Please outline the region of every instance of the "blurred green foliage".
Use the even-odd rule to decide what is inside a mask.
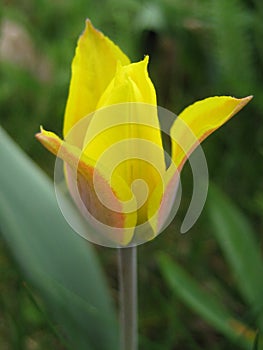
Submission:
[[[80,350],[105,350],[116,349],[118,342],[118,326],[109,291],[95,253],[91,245],[72,230],[62,214],[57,204],[56,196],[51,182],[47,177],[20,149],[7,135],[4,131],[0,128],[0,148],[1,162],[5,170],[0,175],[0,181],[6,185],[0,189],[0,228],[5,240],[11,248],[13,254],[21,269],[30,283],[32,296],[36,297],[41,307],[49,316],[54,328],[68,347]],[[81,225],[81,218],[75,208],[67,201],[67,207],[75,218],[78,218],[78,224]]]
[[[156,87],[159,104],[177,113],[195,100],[214,95],[232,95],[238,97],[254,94],[254,99],[242,112],[207,140],[203,145],[209,167],[210,177],[236,204],[246,215],[257,247],[262,251],[263,211],[263,94],[262,90],[263,58],[263,3],[259,0],[137,0],[108,0],[94,1],[88,0],[62,1],[4,0],[1,5],[0,68],[0,122],[19,145],[52,177],[54,158],[36,142],[33,135],[39,130],[39,124],[61,135],[63,116],[70,76],[70,67],[77,39],[84,27],[85,18],[89,17],[95,25],[113,40],[134,60],[141,59],[146,53],[150,55],[150,74]],[[153,257],[155,253],[162,252],[178,263],[202,286],[217,297],[240,321],[255,331],[258,326],[257,316],[262,312],[262,304],[256,309],[238,292],[240,284],[229,258],[223,256],[224,247],[219,244],[225,240],[216,235],[224,225],[222,216],[217,226],[205,211],[189,234],[182,236],[177,234],[191,196],[191,172],[187,165],[182,173],[183,189],[183,201],[178,215],[168,230],[154,241],[139,248],[139,297],[141,349],[232,349],[235,345],[208,321],[204,320],[183,303],[164,281],[158,262]],[[1,270],[0,295],[1,322],[4,326],[0,330],[0,348],[7,349],[61,349],[53,333],[49,331],[47,318],[37,311],[24,289],[23,275],[19,273],[6,251],[6,245],[0,244]],[[117,288],[116,279],[115,250],[98,248],[114,296]],[[21,344],[13,344],[13,330],[21,335]],[[36,331],[37,335],[32,344],[25,341]],[[13,295],[16,300],[12,305],[7,295]],[[32,313],[38,316],[33,320],[27,315]],[[255,253],[247,250],[247,259]],[[259,271],[258,280],[263,279]]]

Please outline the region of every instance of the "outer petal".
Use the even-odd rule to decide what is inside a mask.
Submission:
[[[172,147],[172,163],[163,177],[162,182],[158,184],[150,197],[148,207],[148,218],[153,231],[153,237],[161,231],[166,222],[171,210],[177,190],[179,181],[179,173],[186,159],[199,143],[228,120],[242,108],[251,100],[251,96],[241,99],[224,97],[214,97],[205,99],[194,104],[185,109],[178,117],[175,121],[171,129]]]
[[[101,96],[115,74],[118,60],[123,65],[129,64],[129,59],[110,39],[106,37],[99,31],[94,28],[89,20],[87,20],[84,32],[79,39],[72,65],[72,75],[64,120],[64,137],[68,132],[80,119],[94,111]]]
[[[186,159],[195,148],[207,137],[226,122],[247,104],[252,99],[252,95],[241,99],[224,96],[219,97],[212,97],[199,101],[188,107],[181,113],[175,121],[171,129],[172,149],[172,159],[179,169],[181,169]]]
[[[76,203],[83,213],[83,202],[88,212],[91,223],[105,235],[109,235],[111,240],[120,245],[126,245],[131,241],[135,225],[137,220],[136,205],[129,188],[121,177],[116,176],[109,181],[107,174],[103,168],[98,169],[96,163],[91,159],[81,155],[81,151],[77,148],[64,142],[56,134],[41,129],[41,133],[36,135],[37,139],[50,151],[62,159],[69,165],[71,170],[67,173],[70,178],[68,181],[70,191]]]

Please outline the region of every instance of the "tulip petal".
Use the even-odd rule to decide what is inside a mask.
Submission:
[[[135,102],[140,102],[149,104],[156,105],[156,94],[155,89],[151,80],[148,75],[147,68],[149,60],[149,56],[145,56],[144,60],[124,66],[118,65],[117,71],[115,76],[105,91],[98,103],[97,109],[114,104],[118,103]]]
[[[129,188],[123,179],[116,175],[110,179],[104,168],[99,169],[95,161],[85,156],[84,156],[78,148],[63,141],[56,135],[41,128],[41,132],[36,135],[37,139],[50,151],[65,161],[70,168],[67,172],[68,182],[70,192],[76,203],[83,213],[83,207],[89,214],[89,222],[101,231],[101,226],[104,230],[103,234],[109,236],[108,238],[121,246],[128,245],[132,238],[137,219],[136,207],[136,203]]]
[[[148,188],[148,194],[152,192],[156,184],[160,182],[161,178],[165,171],[165,163],[160,128],[157,111],[155,91],[147,72],[148,56],[143,61],[125,66],[119,66],[116,75],[105,91],[98,105],[98,109],[93,116],[90,122],[85,139],[84,145],[84,153],[93,159],[102,161],[105,167],[118,174],[127,182],[128,186],[132,186],[133,182],[139,179],[142,180],[140,187],[137,191],[139,195],[138,200],[138,209],[143,201],[141,198],[141,193],[145,193],[142,183],[143,181]],[[147,219],[147,199],[144,198],[145,205],[139,212],[137,221],[142,222]]]
[[[177,191],[179,182],[179,174],[185,161],[190,154],[205,138],[222,125],[247,104],[251,100],[252,96],[240,99],[222,96],[223,97],[212,97],[195,103],[184,110],[176,119],[171,129],[172,149],[172,163],[164,175],[161,182],[154,190],[149,200],[148,207],[148,219],[153,231],[152,239],[161,231],[166,223],[173,205]]]
[[[199,101],[188,107],[177,117],[171,129],[172,151],[172,158],[178,169],[181,169],[186,159],[197,146],[207,137],[226,122],[247,104],[252,98],[251,96],[239,99],[226,96],[221,96],[219,97],[212,97]]]
[[[65,137],[70,129],[82,118],[88,115],[94,111],[102,94],[116,73],[117,62],[123,65],[129,64],[129,59],[113,42],[99,31],[94,28],[89,20],[87,20],[84,32],[79,39],[72,65],[72,74],[68,98],[65,112],[63,133]]]

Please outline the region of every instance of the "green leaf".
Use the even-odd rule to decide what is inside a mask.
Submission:
[[[0,184],[0,229],[11,250],[28,279],[38,291],[57,326],[70,348],[81,350],[100,350],[117,349],[118,345],[117,323],[107,287],[99,264],[92,246],[73,231],[66,222],[57,204],[52,183],[14,143],[0,127],[0,157],[1,161]]]
[[[257,331],[257,334],[256,334],[253,346],[253,349],[251,350],[258,350],[259,348],[259,344],[258,346],[259,342],[259,334]]]
[[[263,290],[263,262],[261,256],[259,243],[257,243],[255,234],[243,214],[214,186],[210,185],[208,201],[208,207],[211,220],[213,227],[213,231],[235,277],[240,292],[243,297],[252,307],[252,311],[259,319],[259,325],[263,330],[263,304],[262,300]]]
[[[191,277],[177,264],[173,261],[166,254],[162,253],[158,255],[159,265],[163,276],[165,280],[170,287],[174,294],[189,306],[193,310],[197,313],[212,326],[222,333],[227,337],[240,346],[245,349],[251,349],[255,333],[244,325],[235,319],[225,307],[218,300],[207,291],[201,288],[195,280]]]

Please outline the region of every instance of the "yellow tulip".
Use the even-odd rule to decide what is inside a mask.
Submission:
[[[89,215],[89,220],[95,228],[109,227],[109,231],[105,230],[104,234],[118,246],[126,246],[138,243],[134,239],[135,230],[141,225],[149,224],[148,233],[141,232],[140,242],[154,238],[163,228],[176,192],[179,172],[190,153],[210,134],[228,120],[250,101],[251,96],[239,99],[225,96],[207,98],[188,107],[175,119],[170,131],[172,145],[170,166],[166,167],[160,127],[159,123],[155,89],[147,73],[148,56],[138,63],[131,63],[128,57],[108,38],[92,26],[91,22],[87,19],[85,31],[79,39],[72,65],[72,75],[64,120],[64,141],[53,133],[43,130],[35,136],[45,147],[64,161],[65,176],[70,193],[81,211]]]

